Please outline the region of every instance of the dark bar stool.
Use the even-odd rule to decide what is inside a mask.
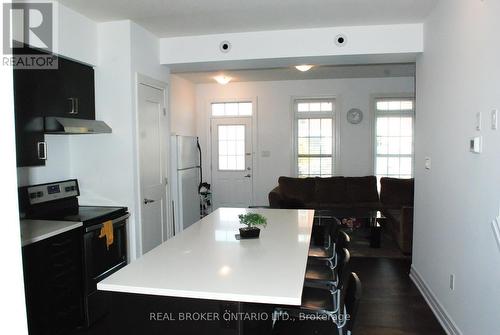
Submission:
[[[337,253],[337,262],[336,266],[333,270],[325,263],[309,263],[307,266],[305,278],[305,286],[321,288],[327,289],[331,291],[333,296],[333,309],[336,313],[339,309],[340,295],[341,291],[348,278],[349,272],[350,253],[345,247]]]
[[[331,224],[326,225],[324,232],[325,236],[325,242],[323,246],[311,245],[309,249],[309,255],[308,253],[309,258],[316,258],[324,260],[330,263],[333,268],[334,266],[333,262],[335,258],[335,244],[337,237],[338,226],[333,220]]]
[[[342,231],[336,226],[330,230],[330,241],[329,248],[321,250],[320,248],[310,248],[309,251],[308,263],[319,263],[322,265],[327,264],[331,269],[335,268],[337,261],[336,256],[338,252],[344,248],[348,248],[350,241],[350,237],[343,231]]]
[[[318,334],[316,327],[320,325],[323,329],[327,325],[327,333],[333,335],[340,335],[351,334],[354,326],[362,290],[361,283],[358,277],[355,273],[350,273],[348,280],[341,294],[341,307],[339,312],[333,311],[333,303],[331,291],[326,289],[305,287],[302,295],[302,303],[300,307],[281,307],[276,309],[274,315],[273,335],[282,335],[299,334],[303,335],[314,334]],[[300,317],[307,316],[307,320],[300,320]],[[284,318],[285,314],[290,318]],[[320,320],[320,322],[313,320]]]

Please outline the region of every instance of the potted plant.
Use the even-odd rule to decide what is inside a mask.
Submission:
[[[255,213],[249,213],[245,214],[240,214],[238,217],[241,225],[245,225],[247,227],[239,228],[240,234],[240,238],[258,238],[260,234],[260,230],[259,226],[265,227],[267,224],[267,219],[263,216],[259,214]]]

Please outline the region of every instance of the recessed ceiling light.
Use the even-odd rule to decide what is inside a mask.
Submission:
[[[224,75],[218,75],[220,76],[215,76],[213,79],[217,81],[218,83],[222,85],[226,85],[228,83],[232,80],[232,78]]]
[[[313,65],[305,64],[303,65],[301,65],[295,66],[296,69],[302,72],[305,72],[309,70],[313,67]]]

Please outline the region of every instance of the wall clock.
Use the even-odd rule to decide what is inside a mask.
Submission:
[[[360,109],[356,108],[351,108],[347,113],[347,119],[349,123],[354,124],[360,124],[363,118],[363,113]]]

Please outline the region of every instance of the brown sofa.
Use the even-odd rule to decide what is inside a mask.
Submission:
[[[379,209],[381,206],[377,189],[377,181],[374,175],[364,177],[342,177],[320,178],[302,178],[280,177],[278,181],[278,186],[269,193],[269,199],[270,207],[275,208],[304,208],[321,209],[344,208],[358,208]]]
[[[278,181],[278,186],[268,194],[270,208],[300,208],[323,209],[353,208],[381,210],[386,218],[384,228],[391,233],[402,251],[406,253],[411,253],[412,245],[413,221],[413,203],[414,179],[381,178],[381,185],[380,200],[377,188],[377,181],[375,176],[366,176],[363,177],[302,178],[280,177]]]
[[[413,218],[414,188],[414,179],[403,179],[382,177],[380,181],[381,185],[380,198],[382,205],[382,212],[387,219],[383,227],[391,233],[402,251],[408,254],[412,252]]]

